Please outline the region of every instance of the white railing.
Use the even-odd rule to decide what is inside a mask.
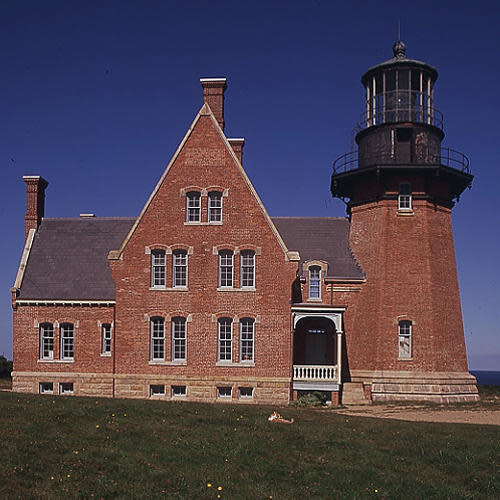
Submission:
[[[293,365],[293,381],[324,381],[337,382],[338,380],[337,374],[338,374],[337,366],[329,365]]]

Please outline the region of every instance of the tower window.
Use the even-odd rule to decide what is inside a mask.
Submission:
[[[408,320],[404,320],[399,322],[398,326],[399,354],[399,358],[412,358],[412,322]]]
[[[399,184],[398,206],[398,210],[412,210],[412,202],[411,187],[410,183],[405,183]]]

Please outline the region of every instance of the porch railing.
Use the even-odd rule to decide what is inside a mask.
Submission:
[[[338,382],[338,370],[336,365],[293,365],[293,381],[313,381]]]

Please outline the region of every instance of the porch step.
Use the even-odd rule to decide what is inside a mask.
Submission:
[[[363,384],[350,382],[351,383],[342,383],[342,397],[341,404],[346,405],[369,405],[370,401],[366,398],[363,389]]]

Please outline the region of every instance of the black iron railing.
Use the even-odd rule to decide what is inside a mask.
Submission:
[[[390,156],[381,153],[363,156],[361,168],[358,163],[358,151],[351,151],[341,156],[334,161],[333,166],[333,173],[336,174],[347,172],[357,168],[361,169],[376,165],[394,165],[401,164],[401,159],[394,156]],[[440,154],[432,155],[423,159],[418,159],[410,163],[415,166],[436,165],[440,165],[455,169],[465,173],[470,174],[470,169],[469,160],[465,154],[447,147],[442,147]]]

